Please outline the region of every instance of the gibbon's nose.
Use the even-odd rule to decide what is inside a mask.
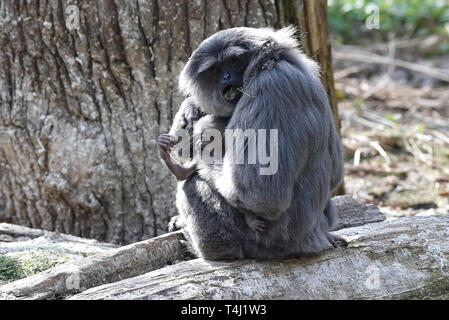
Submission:
[[[225,70],[222,75],[220,82],[221,89],[224,89],[224,87],[232,85],[239,86],[240,86],[241,78],[238,74],[229,70]]]

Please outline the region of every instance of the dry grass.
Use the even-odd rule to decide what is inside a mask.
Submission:
[[[381,206],[387,215],[396,216],[438,214],[449,212],[449,84],[444,82],[428,86],[417,86],[404,79],[398,79],[394,75],[394,70],[383,70],[380,65],[374,73],[372,66],[368,73],[363,73],[364,67],[350,66],[338,67],[338,59],[336,73],[338,79],[336,83],[340,114],[342,121],[342,136],[345,149],[346,192],[362,200]]]

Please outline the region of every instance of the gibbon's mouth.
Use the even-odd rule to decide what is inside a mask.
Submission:
[[[223,98],[228,102],[229,102],[233,103],[238,101],[242,94],[241,90],[237,90],[240,88],[234,85],[231,85],[226,87],[225,88],[222,93]]]

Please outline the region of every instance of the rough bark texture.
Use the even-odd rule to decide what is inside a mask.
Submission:
[[[183,238],[180,232],[174,232],[123,247],[80,260],[64,264],[47,271],[11,283],[0,287],[0,298],[17,299],[53,299],[72,295],[93,287],[140,275],[155,269],[162,268],[168,265],[191,258],[183,243]],[[348,196],[334,198],[336,209],[341,221],[337,228],[358,226],[363,224],[386,220],[385,217],[376,206],[362,204]]]
[[[116,248],[118,246],[108,243],[103,243],[93,239],[82,238],[71,235],[63,234],[37,229],[33,229],[21,226],[4,223],[0,223],[0,255],[13,252],[27,252],[32,250],[53,251],[57,251],[75,256],[82,256],[91,255]]]
[[[320,64],[322,72],[322,81],[327,91],[329,101],[333,111],[335,121],[338,131],[340,131],[341,123],[338,113],[337,98],[336,99],[332,63],[331,44],[329,38],[327,19],[327,0],[299,0],[298,6],[300,10],[298,10],[301,35],[301,43],[303,48],[306,53]]]
[[[183,238],[181,232],[173,232],[106,252],[65,264],[29,277],[15,281],[0,287],[0,299],[14,297],[14,299],[55,299],[83,291],[92,287],[107,283],[115,282],[124,279],[137,276],[149,271],[160,268],[191,257],[182,243]]]
[[[365,224],[384,221],[386,219],[385,215],[381,212],[377,206],[370,204],[365,204],[358,201],[350,196],[346,195],[344,196],[338,196],[333,198],[332,200],[336,209],[337,217],[337,223],[333,229],[334,230],[359,226]]]
[[[336,233],[350,239],[349,247],[330,250],[317,257],[297,260],[258,262],[253,261],[223,262],[210,262],[198,259],[187,261],[150,272],[140,276],[90,289],[71,298],[74,299],[267,299],[449,299],[449,215],[439,216],[402,218],[391,221],[371,224],[342,230]]]
[[[178,74],[194,48],[206,37],[221,29],[236,26],[274,26],[278,20],[279,1],[263,0],[186,1],[132,0],[24,1],[2,1],[0,5],[0,154],[0,221],[61,232],[123,244],[149,238],[165,232],[170,216],[175,214],[174,199],[175,181],[158,160],[155,141],[159,134],[168,131],[181,100],[177,92]],[[80,18],[79,30],[66,29],[66,7],[71,4],[79,6]]]

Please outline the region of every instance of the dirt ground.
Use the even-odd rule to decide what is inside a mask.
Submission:
[[[387,216],[391,217],[440,214],[449,213],[449,82],[439,79],[427,74],[385,64],[383,65],[339,59],[335,59],[334,63],[339,111],[342,122],[342,137],[345,150],[345,182],[346,192],[361,200],[378,205]],[[449,77],[449,57],[442,57],[432,60],[424,60],[419,56],[413,57],[416,48],[408,48],[398,55],[409,61],[411,56],[419,64],[441,72]],[[383,54],[370,49],[370,53]]]

